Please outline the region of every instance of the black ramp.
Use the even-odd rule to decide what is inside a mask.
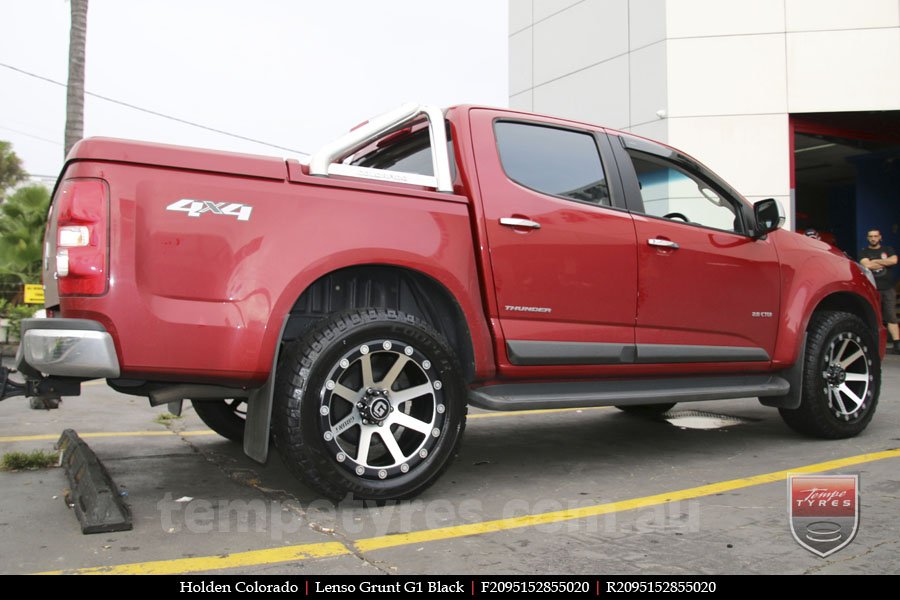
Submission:
[[[133,528],[131,511],[122,499],[115,484],[107,471],[96,455],[74,430],[68,429],[63,432],[56,446],[62,453],[61,463],[66,473],[70,487],[69,499],[81,524],[83,534],[100,533],[130,530]]]

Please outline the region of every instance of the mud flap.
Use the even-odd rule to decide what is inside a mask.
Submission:
[[[290,315],[284,317],[278,338],[278,345],[274,354],[272,365],[269,376],[263,386],[252,391],[247,402],[247,413],[244,434],[243,448],[246,455],[255,461],[262,464],[266,462],[268,454],[271,424],[271,418],[275,387],[276,374],[281,348],[281,343]]]
[[[248,400],[247,415],[244,433],[243,450],[247,456],[259,463],[265,463],[267,459],[272,408],[273,403],[275,371],[273,367],[273,370],[263,386],[253,391]]]
[[[758,399],[763,406],[790,409],[795,409],[799,408],[802,398],[802,381],[805,359],[805,354],[807,343],[807,334],[804,333],[797,359],[791,367],[781,372],[781,376],[790,383],[790,390],[786,395],[779,396],[762,397]]]

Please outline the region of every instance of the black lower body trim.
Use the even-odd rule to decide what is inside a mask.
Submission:
[[[529,366],[534,365],[583,365],[626,364],[635,362],[635,346],[631,344],[625,344],[582,342],[569,342],[521,341],[511,340],[506,342],[510,362],[515,365]]]
[[[751,347],[691,345],[600,343],[592,342],[543,341],[511,340],[506,342],[510,363],[519,366],[564,365],[643,364],[671,363],[769,362],[770,358],[765,349]]]

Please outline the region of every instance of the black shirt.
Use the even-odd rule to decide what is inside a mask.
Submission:
[[[883,267],[876,269],[872,269],[876,284],[877,290],[886,290],[892,288],[894,284],[890,267]],[[877,249],[873,249],[865,246],[860,252],[860,259],[864,258],[873,259],[886,259],[896,254],[893,247],[882,245]]]

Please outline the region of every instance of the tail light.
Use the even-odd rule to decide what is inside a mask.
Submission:
[[[58,212],[57,231],[57,251],[56,260],[59,295],[102,295],[106,290],[107,283],[108,193],[106,183],[98,179],[69,179],[62,182],[55,208]]]

